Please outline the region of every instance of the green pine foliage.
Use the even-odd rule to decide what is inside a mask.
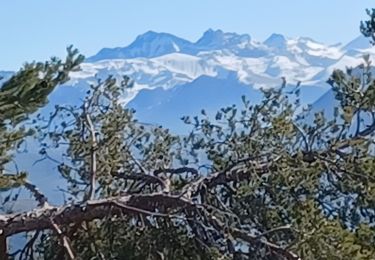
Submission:
[[[46,104],[48,100],[48,95],[53,91],[56,86],[65,82],[69,79],[68,72],[79,69],[78,65],[83,61],[83,56],[78,54],[77,50],[69,46],[67,57],[65,61],[54,58],[45,63],[39,62],[28,63],[8,80],[3,83],[0,88],[0,184],[0,189],[5,190],[20,186],[25,182],[27,174],[23,172],[15,174],[4,173],[4,165],[10,162],[12,157],[12,153],[22,142],[26,136],[30,136],[34,133],[33,129],[27,129],[22,123],[26,121],[28,117]]]
[[[64,148],[66,161],[57,166],[61,176],[67,180],[67,204],[80,203],[84,215],[86,206],[111,200],[112,206],[99,218],[89,221],[78,219],[60,227],[61,231],[41,230],[33,234],[35,245],[21,255],[25,259],[69,259],[67,246],[78,259],[281,259],[375,259],[375,156],[374,151],[375,119],[375,80],[371,74],[371,61],[366,55],[363,66],[345,71],[335,70],[328,80],[338,100],[333,115],[301,109],[299,99],[300,85],[288,93],[284,85],[277,89],[263,90],[263,100],[256,104],[242,96],[242,106],[224,107],[211,118],[203,109],[200,116],[181,118],[192,129],[188,136],[176,136],[167,129],[140,123],[134,117],[135,112],[124,107],[121,98],[131,85],[130,78],[117,79],[110,77],[93,84],[81,106],[58,105],[50,120],[40,122],[35,133],[23,128],[22,123],[39,108],[46,104],[48,95],[56,86],[68,80],[68,73],[76,68],[83,59],[72,49],[68,49],[68,57],[65,62],[54,59],[47,63],[28,64],[0,88],[0,135],[4,142],[0,144],[0,166],[9,162],[11,153],[27,134],[38,134],[43,143],[43,154],[48,153],[48,149]],[[18,175],[1,175],[1,189],[7,189],[22,185],[28,174]],[[374,11],[369,12],[371,20],[362,24],[361,29],[365,36],[374,37]],[[121,211],[113,198],[128,196]],[[43,127],[41,122],[48,122],[50,127]]]
[[[161,212],[179,215],[178,220],[139,214],[114,216],[64,227],[64,232],[69,235],[72,245],[81,259],[287,259],[256,243],[247,243],[235,237],[235,232],[225,230],[240,229],[258,234],[260,239],[265,239],[290,250],[304,259],[373,259],[375,255],[375,216],[373,210],[375,206],[375,159],[372,150],[375,121],[356,124],[355,118],[358,113],[375,114],[374,100],[368,94],[375,82],[368,73],[368,66],[363,66],[363,73],[369,77],[356,77],[349,72],[335,71],[329,81],[332,85],[339,103],[333,118],[327,119],[322,112],[316,113],[309,124],[303,115],[295,116],[299,106],[297,87],[293,93],[286,93],[284,86],[279,89],[264,90],[264,100],[258,104],[253,104],[244,96],[242,107],[231,106],[222,109],[211,119],[203,110],[201,116],[182,118],[192,129],[191,134],[184,137],[175,136],[163,128],[146,126],[136,121],[131,110],[124,109],[121,103],[121,95],[129,84],[128,78],[121,82],[110,78],[93,86],[82,107],[56,107],[71,125],[64,123],[59,134],[54,133],[54,144],[67,144],[67,154],[71,164],[60,164],[60,173],[68,180],[72,201],[79,201],[86,197],[90,189],[90,175],[92,167],[92,148],[97,152],[97,185],[95,198],[100,199],[126,194],[152,194],[160,191],[160,186],[144,180],[145,176],[156,176],[171,181],[170,194],[181,194],[184,187],[198,178],[196,174],[168,175],[165,170],[175,167],[191,167],[198,170],[200,175],[224,172],[224,180],[219,185],[203,187],[193,198],[199,206],[204,207],[208,215],[221,220],[227,227],[218,232],[201,231],[195,222],[210,226],[203,217],[191,212],[191,221],[182,208],[170,210],[154,205]],[[45,259],[58,259],[64,251],[59,245],[57,237],[47,231],[38,250]],[[89,113],[96,135],[96,145],[92,141],[92,136],[86,120]],[[241,161],[246,162],[235,170],[228,170],[234,165],[239,165]],[[288,227],[276,232],[268,232],[279,227]],[[255,158],[248,162],[245,158]],[[366,98],[358,99],[357,95]]]

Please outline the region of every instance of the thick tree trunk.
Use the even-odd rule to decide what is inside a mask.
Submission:
[[[1,235],[0,236],[0,259],[4,260],[8,260],[8,259],[7,250],[8,252],[7,243],[7,239],[5,235],[3,234]]]

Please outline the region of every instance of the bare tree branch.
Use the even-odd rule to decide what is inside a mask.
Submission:
[[[60,237],[61,242],[71,259],[73,259],[74,255],[68,239],[62,232],[58,225],[64,225],[72,223],[78,223],[95,219],[102,219],[110,214],[114,215],[129,214],[140,214],[155,217],[178,218],[185,220],[184,211],[196,212],[202,210],[202,206],[195,204],[189,199],[179,196],[171,195],[163,193],[155,193],[153,194],[138,194],[115,197],[100,200],[88,201],[84,204],[76,204],[57,207],[49,207],[39,208],[29,212],[0,216],[0,227],[3,231],[5,236],[7,236],[22,232],[47,229],[53,228]],[[233,237],[243,240],[250,243],[259,243],[263,244],[272,250],[290,259],[300,259],[292,253],[276,245],[255,236],[252,236],[246,232],[238,229],[229,230]],[[225,225],[217,220],[213,215],[209,218],[214,227],[226,230]],[[174,210],[178,214],[170,214]],[[165,211],[160,211],[161,207]]]
[[[38,206],[42,207],[49,206],[47,201],[48,201],[46,196],[40,192],[40,191],[35,185],[28,182],[27,181],[24,185],[24,187],[30,191],[33,195],[34,197],[38,202]]]
[[[63,246],[70,260],[72,260],[76,259],[75,254],[74,256],[73,250],[70,244],[70,242],[66,235],[64,235],[64,234],[58,225],[51,219],[51,224],[54,230],[57,234],[59,236],[61,245]]]
[[[8,250],[7,241],[7,237],[5,233],[4,233],[2,229],[1,231],[2,231],[0,235],[0,259],[8,260],[8,256],[7,252]]]
[[[33,235],[28,241],[20,253],[20,255],[19,259],[27,259],[27,257],[32,256],[33,254],[33,249],[35,241],[38,239],[40,232],[41,231],[36,231]],[[25,255],[25,258],[24,257]]]
[[[199,173],[195,168],[189,167],[181,167],[179,168],[169,169],[171,168],[164,169],[159,169],[154,171],[154,175],[156,176],[162,173],[176,174],[190,173],[191,174],[197,176],[199,175]]]
[[[291,230],[291,226],[289,225],[284,225],[286,226],[282,226],[274,228],[273,228],[262,233],[263,234],[258,235],[258,237],[262,237],[278,232],[283,231],[287,231]]]
[[[91,161],[90,184],[89,191],[86,199],[92,200],[95,196],[95,184],[96,180],[97,162],[97,155],[96,153],[97,145],[96,133],[94,125],[89,114],[86,111],[86,120],[90,134],[91,138],[91,142],[90,161]]]
[[[0,215],[0,228],[6,236],[28,231],[48,229],[52,226],[50,219],[54,219],[54,224],[61,225],[72,223],[79,223],[83,221],[88,221],[105,217],[111,212],[116,215],[120,213],[137,214],[142,210],[153,212],[158,204],[162,204],[167,208],[194,208],[194,204],[186,199],[161,193],[155,193],[153,194],[138,194],[114,197],[98,200],[88,201],[85,203],[79,203],[57,207],[48,206],[50,207],[37,208],[32,211],[14,214]],[[157,213],[148,213],[152,215]],[[109,210],[115,208],[111,211]]]
[[[255,236],[250,235],[249,233],[239,229],[231,229],[230,231],[233,236],[251,244],[257,243],[261,243],[262,244],[271,250],[271,251],[281,255],[287,259],[290,260],[302,260],[299,256],[292,252],[277,245],[265,240],[261,240]]]

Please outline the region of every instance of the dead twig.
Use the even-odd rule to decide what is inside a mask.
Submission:
[[[72,260],[76,259],[75,255],[72,248],[69,240],[67,236],[65,235],[64,234],[58,225],[51,219],[51,225],[53,229],[59,237],[61,245],[62,245],[65,250],[66,253],[70,260]]]

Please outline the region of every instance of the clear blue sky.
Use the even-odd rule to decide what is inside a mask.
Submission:
[[[226,31],[250,34],[254,39],[263,40],[274,32],[281,33],[288,36],[309,36],[319,41],[328,43],[347,42],[359,35],[359,22],[366,18],[365,9],[375,7],[375,0],[184,0],[48,0],[5,0],[0,2],[0,32],[1,36],[0,49],[0,70],[16,70],[25,61],[44,60],[52,56],[64,56],[66,45],[73,44],[86,56],[93,55],[103,47],[127,46],[138,35],[148,30],[172,33],[190,40],[195,41],[207,28],[220,29]]]

